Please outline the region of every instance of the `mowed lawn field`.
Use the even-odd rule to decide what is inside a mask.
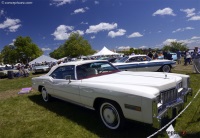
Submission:
[[[49,103],[45,103],[42,99],[40,93],[33,89],[29,94],[17,95],[21,88],[31,87],[31,78],[37,75],[31,75],[25,78],[5,79],[0,79],[0,138],[8,138],[12,137],[17,138],[31,137],[56,138],[76,138],[109,137],[117,137],[121,138],[130,137],[130,138],[137,137],[146,137],[157,131],[157,130],[148,125],[136,122],[128,122],[124,130],[120,131],[111,131],[104,127],[99,118],[98,114],[94,111],[87,109],[56,99]],[[172,73],[177,73],[186,74],[190,75],[191,79],[191,87],[193,90],[193,95],[188,98],[187,104],[192,101],[191,105],[187,108],[183,114],[173,123],[176,132],[180,133],[184,132],[185,135],[181,137],[200,137],[200,93],[194,100],[193,96],[197,93],[200,88],[200,74],[194,74],[192,70],[192,65],[184,66],[183,67],[183,63],[172,70]],[[165,130],[156,135],[155,137],[168,137]]]

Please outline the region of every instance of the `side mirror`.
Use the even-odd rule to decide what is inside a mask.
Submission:
[[[70,84],[71,80],[71,75],[66,75],[65,79],[70,81],[69,82]]]

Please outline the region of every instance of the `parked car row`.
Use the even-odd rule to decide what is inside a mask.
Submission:
[[[19,72],[19,70],[15,69],[10,68],[12,67],[0,67],[0,78],[4,78],[8,77],[8,71],[11,71],[15,74]]]

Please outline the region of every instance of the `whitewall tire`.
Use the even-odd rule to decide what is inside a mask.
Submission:
[[[42,87],[42,92],[41,90],[42,97],[45,102],[49,102],[50,100],[50,96],[45,88],[46,87]]]
[[[102,102],[102,104],[100,106],[99,111],[100,117],[104,125],[108,128],[113,130],[117,130],[122,128],[124,123],[124,118],[120,108],[115,102],[109,101],[105,101],[107,102]]]

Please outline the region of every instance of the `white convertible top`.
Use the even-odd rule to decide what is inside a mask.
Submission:
[[[75,61],[64,63],[59,64],[58,66],[72,65],[76,65],[75,66],[88,63],[99,62],[104,61],[104,62],[108,60],[83,60],[81,61]]]
[[[50,75],[57,67],[69,65],[75,65],[76,66],[89,63],[98,62],[103,62],[101,61],[106,62],[110,63],[106,60],[84,60],[82,61],[76,61],[64,63],[62,63],[58,65],[53,66],[51,69],[46,75]]]

